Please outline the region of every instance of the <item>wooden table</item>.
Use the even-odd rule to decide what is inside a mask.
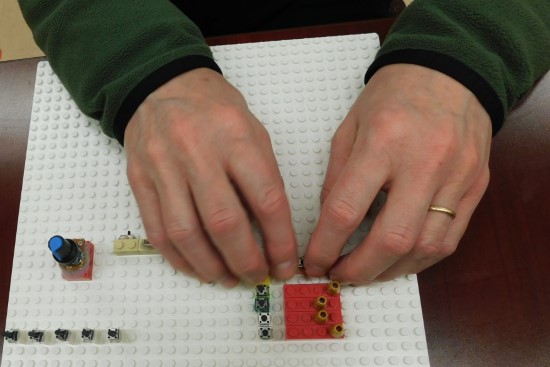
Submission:
[[[529,98],[512,114],[506,125],[493,141],[490,164],[492,176],[488,190],[476,211],[457,252],[449,258],[418,275],[431,366],[550,366],[550,102],[550,75],[548,75]],[[37,59],[0,63],[0,236],[3,252],[0,256],[0,329],[4,330],[13,251],[15,242],[18,212],[36,69]],[[393,21],[389,19],[242,35],[209,38],[210,45],[369,32],[378,32],[383,39]]]

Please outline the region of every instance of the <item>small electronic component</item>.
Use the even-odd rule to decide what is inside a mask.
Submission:
[[[303,256],[298,258],[298,268],[300,271],[304,271],[305,270],[304,263],[304,258]]]
[[[271,324],[271,317],[269,313],[261,312],[258,317],[260,327],[261,326],[270,326]]]
[[[43,341],[44,337],[45,334],[43,330],[36,330],[36,329],[28,332],[28,336],[30,341],[36,343],[40,343]]]
[[[261,339],[270,339],[272,334],[271,329],[271,317],[269,311],[270,307],[269,303],[270,295],[270,288],[269,284],[270,280],[268,276],[262,283],[256,285],[255,290],[255,294],[254,309],[258,314],[259,331],[259,335]]]
[[[107,331],[107,337],[110,343],[115,343],[120,341],[120,330],[117,328],[109,328]]]
[[[269,285],[259,284],[260,285],[256,285],[256,296],[268,296],[269,294]]]
[[[4,340],[10,343],[15,343],[18,341],[19,337],[19,331],[14,329],[15,330],[8,330],[4,331],[3,336],[4,334]]]
[[[269,299],[266,297],[262,297],[264,296],[260,297],[257,297],[255,300],[254,310],[257,312],[269,312]]]
[[[66,239],[59,235],[55,235],[48,240],[48,247],[52,253],[53,257],[59,264],[64,279],[72,281],[85,280],[91,280],[93,268],[94,246],[91,242],[83,239]]]
[[[117,255],[142,255],[159,254],[159,252],[151,245],[147,239],[136,236],[132,234],[129,230],[128,233],[120,236],[114,241],[113,246],[113,252]]]
[[[272,335],[272,331],[271,327],[260,327],[259,330],[259,335],[261,339],[271,339]]]
[[[82,330],[81,337],[83,342],[92,342],[94,338],[94,335],[95,333],[93,329],[89,329],[85,328]]]
[[[58,329],[54,331],[55,338],[60,341],[66,341],[68,340],[70,335],[70,331],[65,329]]]

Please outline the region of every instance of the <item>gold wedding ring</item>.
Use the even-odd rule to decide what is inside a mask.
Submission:
[[[429,206],[428,211],[431,211],[438,212],[446,214],[452,218],[450,219],[454,219],[456,216],[456,212],[450,209],[444,207],[438,206]]]

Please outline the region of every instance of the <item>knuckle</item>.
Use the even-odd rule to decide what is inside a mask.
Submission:
[[[166,160],[166,156],[164,144],[160,143],[157,139],[149,139],[144,145],[143,149],[146,155],[151,161],[156,162],[163,162]]]
[[[463,176],[470,177],[474,177],[484,170],[483,166],[485,163],[481,152],[474,148],[469,149],[465,149],[461,157],[460,167],[457,171]]]
[[[335,263],[336,259],[333,259],[330,254],[326,253],[328,252],[322,251],[324,252],[317,252],[309,254],[307,258],[306,264],[306,268],[313,265],[320,268],[327,269],[329,268]]]
[[[408,138],[408,129],[409,125],[404,123],[410,118],[399,109],[385,109],[375,112],[372,119],[375,131],[376,131],[376,140],[372,142],[384,145],[388,143],[396,142]]]
[[[244,110],[230,106],[225,106],[220,109],[219,113],[223,114],[226,122],[224,125],[226,129],[228,129],[231,135],[235,137],[242,137],[249,136],[250,131],[246,122],[251,117],[247,115],[246,110]]]
[[[483,193],[485,192],[489,184],[490,180],[490,171],[487,165],[483,168],[482,175],[481,173],[482,176],[481,181],[482,179],[481,192]]]
[[[127,165],[126,173],[130,184],[138,184],[143,181],[144,181],[144,178],[141,172],[141,169],[139,169],[138,164],[133,161],[129,161]]]
[[[439,155],[443,157],[452,157],[457,155],[461,151],[460,146],[457,135],[449,132],[446,130],[438,131],[433,138],[436,143],[433,148],[434,152]]]
[[[343,232],[354,230],[358,226],[362,219],[362,216],[357,204],[352,199],[340,198],[330,205],[328,206],[326,214],[328,222],[336,229]]]
[[[338,128],[334,134],[331,141],[331,146],[333,147],[341,145],[345,143],[346,143],[345,134],[343,129],[344,127],[344,121]]]
[[[449,256],[453,254],[456,250],[458,246],[458,241],[451,241],[453,242],[448,242],[444,243],[440,250],[439,255],[440,253],[441,258],[444,258]]]
[[[228,235],[236,231],[240,227],[241,223],[241,219],[235,210],[225,206],[215,210],[214,210],[207,215],[205,219],[205,226],[208,232],[216,236],[216,235],[223,236]]]
[[[406,256],[412,249],[414,245],[414,236],[413,232],[409,229],[405,227],[394,227],[389,230],[383,235],[383,246],[392,254],[398,257]]]
[[[416,247],[415,251],[421,259],[428,259],[436,257],[440,255],[442,251],[442,247],[437,245],[436,241],[433,239],[420,239]]]
[[[198,236],[198,226],[197,226],[183,222],[180,218],[174,218],[172,219],[168,219],[165,224],[166,230],[168,236],[174,244],[181,244],[190,242]]]
[[[286,208],[286,196],[283,190],[278,187],[273,186],[267,189],[260,196],[258,204],[258,208],[259,214],[264,216],[268,216],[280,213]]]
[[[147,238],[148,240],[158,251],[163,252],[170,246],[171,246],[171,242],[168,236],[161,230],[148,230],[147,233]]]

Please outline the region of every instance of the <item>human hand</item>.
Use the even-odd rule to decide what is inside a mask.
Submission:
[[[454,252],[476,207],[485,191],[489,180],[488,162],[491,138],[491,125],[489,116],[471,91],[453,79],[439,72],[416,65],[394,64],[382,68],[375,73],[338,129],[333,139],[326,179],[321,197],[322,207],[318,224],[312,235],[304,260],[306,272],[311,276],[320,276],[329,272],[332,279],[358,284],[367,283],[374,280],[389,280],[403,274],[416,273],[430,266]],[[370,233],[352,252],[338,258],[346,241],[362,220],[379,190],[388,192],[387,201],[374,222]],[[443,213],[428,210],[431,205],[446,207],[456,211],[455,220]]]
[[[175,268],[206,282],[218,282],[228,287],[234,286],[242,279],[251,283],[263,282],[270,268],[273,276],[284,280],[294,275],[297,264],[296,247],[289,206],[267,131],[248,109],[245,101],[241,94],[217,72],[201,67],[178,76],[151,93],[134,114],[125,131],[125,146],[128,164],[127,169],[128,178],[138,204],[148,239]],[[262,231],[267,257],[267,261],[255,240],[245,207],[250,208]]]

